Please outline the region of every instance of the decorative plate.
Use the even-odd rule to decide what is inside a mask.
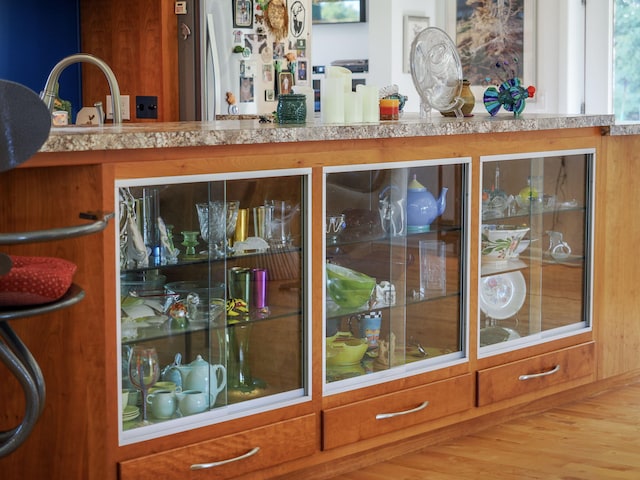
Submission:
[[[460,108],[464,101],[460,98],[463,82],[462,65],[455,45],[449,36],[442,30],[436,27],[430,27],[421,31],[415,38],[412,44],[410,53],[411,73],[414,84],[424,104],[443,112],[451,111]]]
[[[489,317],[498,320],[505,319],[514,316],[523,306],[526,296],[526,283],[524,277],[520,271],[516,271],[507,273],[483,277],[481,281],[479,305],[482,312]]]

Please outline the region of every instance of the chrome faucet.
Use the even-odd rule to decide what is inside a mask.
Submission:
[[[52,112],[54,103],[56,86],[60,75],[65,68],[70,65],[81,62],[94,64],[102,71],[106,78],[109,85],[112,101],[113,120],[114,124],[122,124],[122,116],[120,100],[120,90],[115,75],[109,66],[102,60],[92,55],[81,53],[66,57],[53,67],[50,73],[43,91],[40,97],[45,103],[50,112]]]

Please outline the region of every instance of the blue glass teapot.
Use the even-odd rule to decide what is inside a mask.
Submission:
[[[407,228],[409,233],[424,232],[429,231],[431,223],[439,216],[443,213],[446,207],[446,195],[449,188],[443,187],[437,200],[419,181],[414,173],[413,178],[409,183],[407,190]]]

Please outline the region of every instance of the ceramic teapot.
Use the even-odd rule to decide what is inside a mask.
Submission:
[[[197,355],[196,359],[188,364],[180,364],[180,354],[177,354],[174,363],[163,370],[162,377],[163,380],[171,380],[184,390],[197,390],[210,393],[214,396],[212,403],[215,402],[215,398],[220,391],[226,386],[226,368],[221,364],[212,365],[205,361],[201,355]]]
[[[201,355],[197,355],[196,359],[185,368],[186,375],[181,371],[183,375],[183,386],[184,390],[197,390],[211,395],[212,399],[210,404],[213,404],[218,394],[226,385],[226,369],[223,365],[219,364],[212,365],[205,361]]]
[[[442,189],[439,198],[435,199],[433,195],[419,182],[414,173],[412,181],[408,184],[407,193],[407,220],[408,232],[412,233],[429,231],[431,223],[439,216],[443,213],[446,207],[446,195],[449,188],[443,187]]]

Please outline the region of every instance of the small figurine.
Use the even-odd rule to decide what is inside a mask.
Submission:
[[[485,90],[483,99],[485,107],[491,116],[495,116],[502,106],[505,110],[513,112],[515,116],[520,115],[525,107],[527,98],[532,98],[535,93],[535,86],[523,87],[520,79],[517,75],[516,69],[518,65],[518,59],[514,58],[513,63],[515,67],[511,65],[507,60],[496,62],[496,66],[501,83],[497,88],[493,86],[489,87]],[[487,76],[486,82],[492,80]]]
[[[511,78],[504,82],[499,86],[499,90],[494,87],[487,88],[484,93],[484,104],[490,115],[495,116],[498,112],[501,106],[506,110],[513,112],[515,116],[520,115],[525,107],[526,99],[534,96],[536,87],[530,86],[525,89],[522,85],[519,78]]]

